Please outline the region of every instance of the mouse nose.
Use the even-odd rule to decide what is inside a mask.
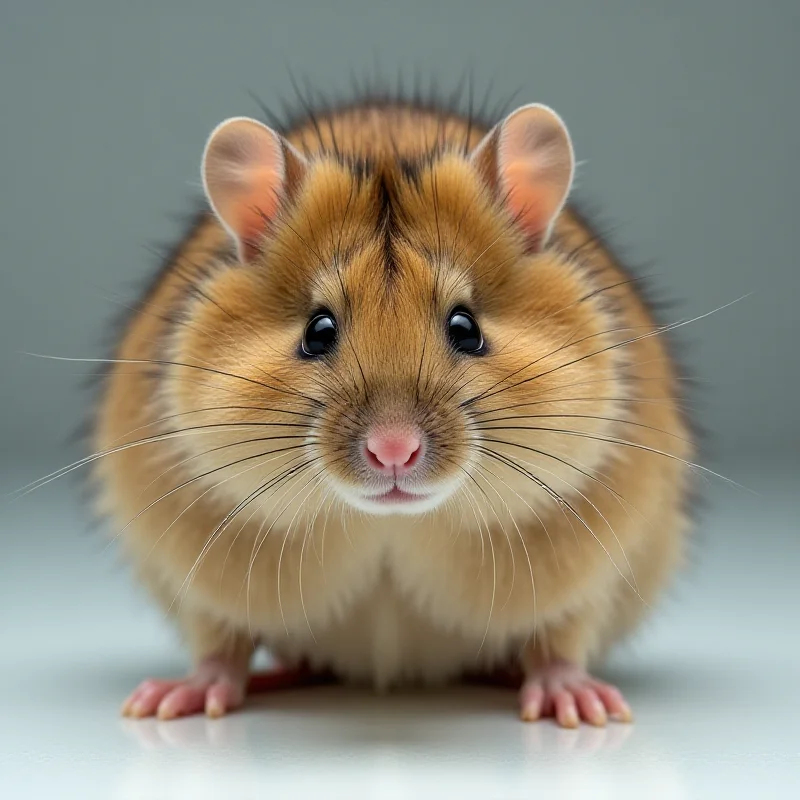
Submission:
[[[368,464],[377,471],[389,474],[402,474],[412,469],[419,460],[422,452],[422,443],[420,435],[412,429],[393,429],[389,428],[374,432],[368,436],[365,447],[365,455]]]

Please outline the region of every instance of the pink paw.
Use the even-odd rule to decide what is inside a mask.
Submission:
[[[247,672],[224,661],[216,659],[208,659],[201,664],[193,675],[181,680],[146,680],[128,697],[121,710],[124,716],[136,718],[155,716],[162,720],[168,720],[183,716],[204,712],[210,717],[219,717],[242,705],[245,696]]]
[[[633,722],[631,709],[618,689],[592,677],[583,669],[568,662],[557,661],[530,672],[526,678],[520,691],[520,714],[523,721],[535,721],[551,715],[561,727],[577,728],[581,720],[601,728],[609,719],[622,722]]]

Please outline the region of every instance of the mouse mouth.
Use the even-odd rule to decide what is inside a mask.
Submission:
[[[417,494],[408,492],[395,485],[395,486],[383,494],[368,496],[370,501],[386,505],[397,503],[401,504],[425,501],[430,498],[431,494]]]
[[[392,481],[388,486],[385,482],[382,487],[356,486],[347,486],[334,481],[334,487],[341,498],[351,506],[363,512],[378,515],[417,515],[430,512],[442,505],[458,488],[460,483],[455,480],[439,484],[425,484],[406,487],[402,482]]]
[[[420,491],[413,491],[403,488],[396,483],[389,488],[384,488],[372,493],[365,492],[363,488],[355,491],[345,489],[342,493],[347,501],[352,505],[365,512],[379,515],[394,514],[414,515],[429,511],[438,506],[443,498],[447,495],[433,487],[420,487]]]

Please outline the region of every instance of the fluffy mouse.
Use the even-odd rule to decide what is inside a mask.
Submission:
[[[432,686],[471,677],[516,681],[522,720],[552,717],[565,728],[633,718],[621,690],[594,677],[591,670],[653,607],[682,561],[689,524],[686,508],[694,441],[679,396],[680,379],[663,334],[635,279],[570,203],[576,160],[565,120],[544,104],[523,105],[503,118],[485,121],[432,104],[369,98],[337,107],[313,109],[281,129],[246,117],[227,119],[213,130],[199,159],[206,204],[132,314],[117,344],[93,424],[93,469],[100,505],[141,583],[174,621],[194,665],[183,680],[146,679],[123,704],[127,716],[170,719],[197,712],[219,717],[245,703],[248,692],[333,678],[386,690],[409,683]],[[282,665],[274,674],[251,676],[252,655],[262,646]]]

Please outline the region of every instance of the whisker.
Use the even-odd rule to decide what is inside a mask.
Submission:
[[[306,448],[305,443],[275,450],[266,451],[244,457],[194,476],[184,481],[161,495],[142,509],[113,537],[112,542],[119,538],[133,524],[143,515],[162,501],[190,485],[211,475],[257,458],[263,458],[270,455],[276,455]],[[215,484],[212,489],[216,488],[231,479],[260,466],[265,462],[260,463]],[[189,505],[191,506],[211,490],[206,490]],[[264,441],[258,439],[251,441],[255,442]]]
[[[497,392],[491,391],[506,381],[534,366],[545,359],[553,357],[567,348],[576,346],[594,338],[624,331],[644,328],[651,331],[651,326],[642,325],[638,326],[623,326],[616,328],[606,329],[586,336],[580,339],[572,340],[575,335],[581,327],[585,327],[585,322],[572,329],[565,341],[555,349],[517,369],[486,389],[479,395],[469,401],[465,401],[465,404],[482,399],[488,398],[526,382],[522,381]],[[568,366],[574,362],[570,362],[561,366]],[[534,377],[550,374],[546,372]],[[605,351],[601,350],[598,354]]]
[[[157,546],[178,521],[197,503],[201,501],[204,497],[225,483],[239,477],[245,473],[261,467],[279,457],[272,451],[259,454],[264,460],[219,481],[206,489],[190,502],[167,527],[153,544],[143,561],[147,561]],[[233,467],[252,459],[253,457],[242,459],[192,479],[173,490],[163,495],[140,512],[126,524],[124,528],[114,537],[113,541],[120,537],[129,526],[145,512],[170,495],[193,482],[214,472]],[[266,458],[266,456],[274,456],[274,458]],[[274,474],[274,469],[270,474]]]
[[[283,482],[289,477],[305,467],[308,462],[304,462],[299,465],[286,470],[277,478],[259,487],[236,505],[232,511],[228,512],[212,532],[178,591],[176,598],[182,594],[185,597],[187,592],[195,573],[205,554],[234,518],[252,501],[263,494],[279,482]]]
[[[466,267],[465,271],[469,273],[485,254],[499,242],[503,237],[507,235],[507,231],[503,230],[490,244],[486,246],[470,264]]]
[[[620,576],[637,595],[639,594],[635,587],[620,569],[606,547],[572,505],[542,480],[517,464],[512,459],[488,448],[478,447],[480,451],[492,458],[505,464],[528,478],[540,488],[561,507],[568,509],[574,517],[590,534],[603,550],[617,571]]]
[[[604,437],[599,435],[564,429],[528,427],[528,429],[592,439],[617,445],[629,447],[662,456],[681,463],[689,468],[698,470],[722,480],[748,492],[747,487],[742,486],[731,479],[706,467],[658,449],[637,443],[610,437]],[[510,445],[515,444],[506,441],[487,438],[483,441],[495,442]]]
[[[324,472],[324,466],[285,503],[268,528],[262,538],[261,533],[262,525],[254,541],[254,546],[251,555],[246,578],[246,593],[248,624],[250,624],[251,614],[250,598],[251,596],[251,577],[253,567],[260,551],[269,534],[281,518],[284,512],[289,506],[309,484],[313,479]],[[286,625],[285,618],[280,597],[280,561],[278,567],[278,598],[281,616],[285,627]],[[306,469],[310,468],[310,465],[322,459],[318,457],[307,463]]]
[[[664,397],[650,398],[639,396],[622,397],[618,396],[603,396],[576,397],[544,399],[512,404],[495,408],[470,412],[474,418],[481,417],[488,414],[497,413],[530,406],[541,405],[551,405],[572,402],[588,402],[597,403],[612,402],[661,405],[672,406],[672,401]],[[488,422],[500,421],[497,419],[482,420]],[[549,392],[542,392],[533,396],[539,396]],[[514,419],[514,417],[508,417],[502,419]],[[569,387],[556,387],[560,389]]]
[[[198,458],[202,458],[221,450],[268,440],[263,437],[257,437],[249,439],[239,440],[233,442],[229,442],[192,455],[173,464],[163,471],[147,484],[139,495],[140,496],[155,483],[171,471],[185,465],[187,463]],[[316,444],[317,440],[314,438],[307,437],[304,445],[297,445],[298,448],[311,444]],[[345,436],[339,437],[344,440]],[[285,448],[285,450],[294,448]]]
[[[192,294],[215,306],[234,322],[240,321],[246,323],[249,329],[258,336],[263,346],[280,356],[285,355],[269,344],[260,331],[246,320],[235,316],[205,292],[197,282],[195,275],[182,275],[182,268],[187,263],[200,271],[200,266],[182,255],[176,264],[174,272],[177,276],[185,280]],[[169,325],[179,325],[193,331],[209,339],[214,343],[219,345],[223,343],[220,337],[176,314],[172,308],[162,312],[153,304],[136,307],[114,298],[106,298],[138,314],[151,316]],[[251,362],[246,362],[248,366],[258,371],[267,378],[278,381],[286,385],[285,381],[276,376],[268,374],[263,368]],[[235,346],[239,344],[233,335],[224,331],[228,343]],[[151,338],[141,340],[158,348],[163,342]],[[213,368],[214,363],[195,355],[195,359]]]
[[[509,484],[485,466],[476,462],[479,467],[490,474],[505,486],[525,504],[540,524],[547,537],[551,547],[557,568],[560,572],[560,566],[558,558],[558,554],[545,522],[532,506]],[[523,548],[525,546],[523,539]],[[525,549],[527,556],[527,547]]]
[[[278,388],[254,379],[228,372],[215,368],[162,359],[123,359],[101,358],[83,358],[56,356],[34,353],[23,353],[27,355],[33,357],[59,361],[71,362],[119,364],[146,364],[158,366],[170,366],[197,370],[242,381],[281,393],[300,397],[317,406],[325,406],[322,402],[317,399],[304,394],[296,390],[290,391]]]
[[[310,485],[310,487],[289,523],[284,537],[279,555],[277,571],[277,589],[279,609],[286,633],[289,634],[289,630],[286,621],[283,609],[281,589],[282,562],[285,548],[293,527],[295,520],[303,508],[303,504],[324,479],[325,468],[324,467],[309,479],[309,481],[299,490],[298,495],[305,487]],[[301,603],[307,624],[313,640],[317,641],[309,620],[302,597],[301,591]],[[300,569],[302,569],[302,553],[305,543],[305,537],[301,551],[301,560]]]
[[[607,518],[598,507],[588,496],[575,486],[566,481],[555,473],[541,466],[517,457],[514,461],[520,461],[541,470],[566,484],[587,503],[591,506],[606,525],[614,538],[622,553],[626,563],[627,568],[631,575],[634,588],[638,591],[632,566],[616,533]],[[620,498],[617,492],[589,473],[569,463],[563,459],[542,451],[526,447],[525,449],[547,457],[553,458],[606,488],[615,497]]]
[[[481,549],[481,560],[478,573],[476,579],[481,575],[485,561],[485,545],[483,537],[483,531],[476,509],[475,500],[474,496],[467,486],[462,486],[461,488],[464,493],[466,498],[473,513],[476,522],[476,526],[479,532]],[[459,530],[456,534],[456,542],[460,535],[461,531]]]
[[[220,572],[220,585],[231,553],[237,541],[239,536],[257,513],[263,509],[265,503],[268,498],[266,498],[256,505],[256,506],[247,518],[242,522],[230,543]],[[296,465],[297,460],[306,457],[307,454],[301,453],[292,458],[288,463],[277,468],[285,470]],[[260,533],[264,523],[262,523],[257,534]],[[273,470],[270,475],[274,474],[275,470]]]
[[[512,426],[492,426],[487,424],[504,421],[520,421],[528,419],[580,419],[600,421],[629,425],[656,432],[682,441],[691,444],[691,440],[669,431],[632,420],[621,418],[614,418],[597,415],[555,413],[553,414],[537,414],[501,417],[481,421],[475,425],[478,430],[547,430],[543,428],[530,428],[524,425]]]
[[[310,537],[316,553],[316,546],[314,540],[314,529],[317,519],[329,496],[333,490],[330,486],[320,500],[313,515],[308,521],[304,535],[299,558],[298,585],[301,604],[305,619],[312,636],[316,642],[309,619],[304,599],[303,588],[303,570],[304,556],[308,539]]]
[[[470,405],[479,400],[488,398],[530,382],[567,367],[603,353],[674,330],[685,325],[699,321],[717,312],[725,309],[749,296],[748,294],[703,314],[690,319],[658,327],[640,336],[629,338],[560,365],[544,372],[518,382],[508,387],[489,393],[483,393],[462,403],[462,405]]]
[[[479,647],[476,656],[480,655],[486,640],[491,623],[494,609],[497,579],[496,568],[496,559],[490,529],[486,520],[476,500],[476,507],[482,518],[486,529],[492,561],[492,593],[486,627]],[[471,495],[471,490],[465,485],[463,488]],[[483,552],[483,535],[481,531],[482,554]]]
[[[474,482],[484,496],[490,508],[494,514],[507,541],[512,563],[512,572],[511,583],[507,597],[500,609],[501,611],[507,606],[511,599],[515,583],[516,573],[516,567],[514,550],[509,536],[504,524],[494,506],[483,489],[478,483],[476,478],[470,475]],[[504,507],[506,512],[516,528],[516,523],[508,505],[505,500],[493,484],[489,481],[486,482],[493,490]]]
[[[132,448],[197,434],[212,433],[219,427],[235,427],[241,430],[261,426],[261,423],[219,423],[215,425],[196,426],[151,436],[91,454],[36,480],[12,493],[15,498],[20,498],[75,470],[101,459]],[[273,438],[288,439],[301,439],[306,437],[298,435]]]
[[[466,470],[461,470],[468,475],[486,500],[487,505],[494,515],[507,541],[512,562],[512,573],[511,586],[507,597],[501,609],[507,605],[512,595],[515,581],[516,571],[515,558],[513,548],[511,544],[510,538],[498,513],[482,486],[477,481],[475,477]],[[493,485],[492,488],[498,496],[500,500],[504,505],[506,509],[510,513],[508,506]]]
[[[315,416],[309,413],[304,413],[286,409],[260,406],[227,405],[229,406],[220,406],[208,407],[171,414],[154,419],[146,424],[133,429],[117,438],[124,438],[133,433],[156,424],[164,423],[177,418],[196,414],[213,412],[218,411],[231,411],[248,410],[268,412],[285,414],[315,420]],[[294,424],[293,427],[307,427],[307,424]],[[291,423],[280,423],[289,426]]]
[[[533,605],[533,628],[535,633],[536,628],[537,612],[537,602],[533,570],[530,556],[521,531],[511,510],[490,479],[484,478],[487,483],[498,495],[505,506],[508,514],[516,530],[525,554],[528,565],[531,582]],[[530,508],[539,520],[552,546],[553,544],[546,527],[537,514],[522,497],[495,473],[483,465],[476,462],[476,466],[492,478],[498,480],[508,487],[524,503]],[[512,588],[506,601],[507,605],[513,590],[513,579],[512,582]],[[554,546],[553,549],[558,568],[558,559]]]

